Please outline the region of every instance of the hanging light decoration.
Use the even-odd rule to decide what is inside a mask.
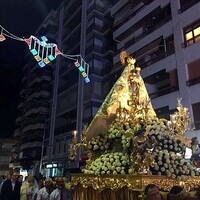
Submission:
[[[36,37],[31,35],[29,38],[21,38],[9,32],[4,28],[0,25],[0,31],[1,29],[0,36],[0,42],[4,41],[7,37],[20,41],[26,42],[32,55],[33,55],[39,66],[42,68],[44,67],[52,61],[55,60],[58,55],[60,55],[66,58],[71,60],[75,60],[76,62],[74,63],[82,75],[86,83],[87,83],[91,82],[88,76],[89,72],[89,64],[85,62],[81,55],[71,55],[63,54],[58,48],[56,44],[52,43],[47,43],[48,41],[47,37],[42,35],[41,40]]]

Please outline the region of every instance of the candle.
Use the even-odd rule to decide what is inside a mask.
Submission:
[[[172,115],[170,115],[170,120],[173,124],[174,123],[176,122],[176,115],[174,114]]]
[[[188,108],[184,107],[184,114],[186,114],[188,110]]]
[[[119,108],[121,108],[121,101],[119,101]]]
[[[75,139],[78,131],[76,130],[74,131],[73,132],[74,137]]]

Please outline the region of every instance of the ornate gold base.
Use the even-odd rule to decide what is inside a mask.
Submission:
[[[170,190],[174,185],[180,185],[184,187],[187,191],[191,191],[196,189],[200,183],[200,177],[196,177],[190,178],[185,181],[179,181],[169,178],[165,176],[149,175],[102,175],[98,176],[94,175],[76,174],[72,174],[72,183],[75,189],[75,200],[81,199],[82,200],[107,199],[102,197],[102,196],[98,198],[98,195],[105,195],[105,194],[115,196],[117,193],[121,195],[129,196],[128,200],[129,199],[140,199],[138,195],[142,194],[146,185],[152,183],[158,186],[160,190],[166,192]],[[88,196],[91,191],[91,195],[97,195],[94,199],[94,197],[89,198]]]

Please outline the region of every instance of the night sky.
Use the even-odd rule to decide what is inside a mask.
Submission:
[[[0,43],[0,138],[12,137],[14,130],[15,126],[15,122],[17,115],[17,107],[19,99],[20,86],[20,82],[22,77],[22,68],[24,64],[24,59],[27,46],[25,42],[16,41],[8,38],[6,40]],[[0,0],[0,24],[11,33],[20,37],[28,37],[34,34],[39,25],[41,24],[51,9],[56,9],[58,5],[63,1],[61,0]]]

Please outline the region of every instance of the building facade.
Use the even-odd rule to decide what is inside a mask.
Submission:
[[[12,163],[14,161],[16,154],[17,153],[13,152],[13,144],[14,146],[17,142],[16,140],[10,139],[0,139],[0,175],[8,175],[9,173],[9,171],[12,166],[10,163]]]
[[[116,1],[96,0],[84,1],[80,4],[73,0],[69,1],[65,0],[55,11],[51,11],[45,20],[36,31],[35,36],[38,38],[44,35],[52,42],[57,44],[59,49],[65,54],[74,55],[81,54],[83,58],[90,66],[90,72],[89,77],[92,82],[84,84],[79,72],[73,63],[77,60],[72,60],[59,56],[52,62],[43,68],[40,68],[28,50],[26,58],[27,61],[24,67],[24,77],[22,80],[23,88],[20,94],[21,100],[18,107],[19,111],[19,116],[16,121],[15,137],[20,139],[20,143],[18,153],[20,161],[25,161],[33,166],[24,166],[28,168],[36,167],[35,171],[45,172],[40,169],[48,167],[45,173],[48,175],[63,174],[65,168],[79,168],[79,162],[68,162],[68,153],[74,130],[78,130],[78,139],[80,139],[82,129],[82,125],[89,123],[109,91],[112,84],[109,74],[112,66],[112,58],[116,47],[112,39],[112,27],[113,19],[110,15],[110,9]]]
[[[131,55],[137,59],[137,66],[142,67],[142,74],[155,110],[160,117],[168,117],[176,109],[177,103],[176,98],[183,98],[183,105],[190,109],[195,126],[198,130],[200,127],[200,117],[199,113],[200,105],[199,82],[200,72],[199,67],[200,57],[197,50],[200,49],[200,14],[198,11],[200,8],[200,2],[196,0],[191,1],[185,0],[138,0],[134,1],[128,0],[121,0],[112,7],[111,12],[114,19],[114,28],[113,39],[118,42],[117,47],[118,51],[114,57],[113,62],[113,69],[111,73],[116,76],[121,73],[121,70],[119,58],[119,52],[124,49],[128,51]]]
[[[65,54],[74,55],[81,54],[84,59],[90,66],[90,83],[84,85],[80,73],[74,65],[75,60],[70,60],[60,56],[44,68],[40,68],[29,51],[26,57],[27,62],[24,68],[23,88],[20,94],[21,98],[19,106],[19,116],[16,121],[15,137],[21,139],[18,151],[19,158],[37,167],[39,171],[47,166],[46,175],[63,174],[65,169],[78,168],[80,156],[76,162],[69,162],[68,158],[69,150],[74,130],[78,131],[78,141],[80,139],[83,126],[89,123],[97,111],[109,91],[122,72],[119,55],[120,51],[126,50],[137,59],[137,66],[142,67],[142,76],[145,82],[155,110],[160,117],[168,117],[175,110],[177,103],[176,99],[180,97],[184,100],[182,104],[190,109],[196,128],[200,128],[200,104],[199,83],[200,71],[198,67],[200,60],[198,49],[200,49],[200,12],[200,2],[196,0],[189,1],[183,0],[120,0],[116,1],[96,0],[83,1],[79,4],[73,0],[65,0],[56,11],[51,11],[36,33],[37,38],[46,35],[50,42],[58,44],[58,48]],[[33,166],[25,166],[29,169]]]

